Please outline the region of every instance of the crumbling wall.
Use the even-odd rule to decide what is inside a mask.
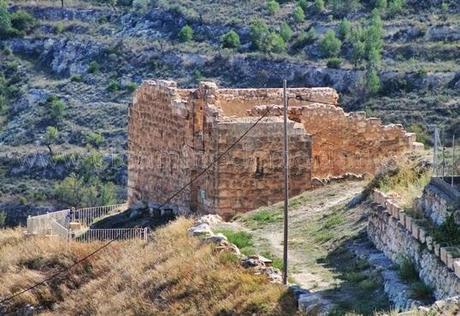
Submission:
[[[393,157],[412,147],[415,141],[415,134],[405,132],[401,125],[383,125],[379,118],[367,118],[364,112],[345,113],[342,108],[324,103],[312,103],[307,105],[297,106],[289,105],[289,118],[304,125],[305,129],[312,137],[312,159],[313,177],[324,178],[331,176],[341,176],[347,173],[362,174],[373,174],[386,158]],[[252,109],[249,114],[258,116],[266,111],[266,106],[261,106]],[[278,106],[270,112],[274,115],[282,115],[282,108]]]
[[[244,212],[261,206],[270,205],[283,199],[283,181],[284,177],[283,168],[283,122],[281,118],[265,118],[240,141],[225,157],[218,165],[218,208],[221,215],[228,218],[238,212]],[[294,196],[310,188],[311,182],[311,142],[302,125],[289,120],[289,170],[290,196]],[[219,122],[217,127],[219,140],[219,154],[223,152],[254,124],[257,119],[248,117]]]
[[[191,149],[192,139],[192,133],[190,111],[186,101],[177,92],[174,82],[160,81],[146,81],[137,89],[132,105],[129,109],[128,139],[128,198],[130,206],[138,202],[155,202],[159,204],[165,203],[170,196],[190,181],[191,171],[194,161],[194,153]],[[185,210],[190,207],[190,188],[187,188],[172,200],[170,204],[177,208]]]

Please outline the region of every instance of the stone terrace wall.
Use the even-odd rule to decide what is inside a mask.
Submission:
[[[283,199],[283,122],[281,118],[273,117],[264,119],[239,142],[218,165],[218,206],[219,214],[229,218],[237,212],[243,212],[275,203]],[[289,120],[289,144],[290,196],[299,194],[309,188],[311,184],[311,144],[309,136],[305,132],[302,125]],[[222,121],[218,123],[219,147],[219,154],[240,137],[255,122],[257,118],[240,118]]]
[[[442,179],[433,177],[430,182],[425,188],[422,196],[418,201],[418,205],[424,213],[426,217],[431,219],[436,225],[441,225],[460,203],[460,192],[454,187],[452,187]],[[456,217],[457,224],[460,224],[459,219]]]
[[[374,190],[372,198],[375,203],[374,210],[370,215],[367,229],[369,237],[378,249],[384,252],[386,256],[396,263],[400,260],[402,256],[409,258],[416,266],[419,273],[419,277],[427,284],[433,287],[436,299],[442,299],[460,294],[460,259],[456,259],[452,248],[444,247],[434,241],[432,237],[427,234],[426,230],[421,227],[417,224],[417,220],[407,214],[393,201],[380,191]]]
[[[129,138],[128,145],[129,149],[128,164],[128,198],[130,206],[139,201],[154,201],[158,203],[163,203],[175,192],[190,180],[191,168],[195,158],[190,148],[192,141],[192,131],[187,104],[177,93],[174,82],[158,81],[145,81],[136,92],[133,103],[129,110],[129,119],[128,130]],[[190,190],[186,189],[178,196],[172,202],[181,208],[188,209],[190,205]]]
[[[406,132],[401,125],[383,125],[379,118],[367,118],[364,112],[345,113],[343,109],[339,107],[321,103],[313,103],[305,105],[289,107],[289,118],[304,125],[305,129],[312,137],[312,155],[313,177],[324,178],[331,176],[341,176],[347,173],[362,174],[373,174],[386,159],[397,155],[415,146],[415,134]],[[249,111],[250,115],[260,115],[266,111],[266,106],[259,106]],[[277,107],[271,112],[275,115],[282,115],[282,107]]]

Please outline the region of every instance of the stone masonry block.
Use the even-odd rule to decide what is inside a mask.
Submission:
[[[458,278],[460,278],[460,259],[455,259],[453,264],[455,273]]]
[[[419,240],[422,244],[426,242],[426,232],[424,228],[419,227]]]
[[[426,236],[425,240],[426,242],[427,247],[429,251],[433,251],[433,238],[430,236]]]
[[[412,221],[411,229],[412,235],[415,239],[419,240],[419,228],[418,224],[414,221]]]
[[[405,223],[406,215],[404,212],[400,212],[399,215],[399,220],[401,224],[405,227]]]
[[[454,270],[454,267],[453,262],[454,264],[454,259],[453,255],[449,250],[447,253],[447,267],[452,270]]]
[[[446,247],[440,247],[440,257],[441,261],[447,265],[448,261],[447,263],[447,251]]]
[[[436,256],[440,257],[440,245],[438,243],[434,242],[433,241],[433,246],[434,252]]]
[[[411,217],[406,214],[405,223],[406,231],[407,229],[410,233],[412,230],[412,221],[413,221],[412,217]]]

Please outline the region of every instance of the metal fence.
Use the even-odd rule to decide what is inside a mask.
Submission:
[[[40,215],[31,217],[28,217],[27,222],[27,229],[28,233],[33,234],[48,234],[52,228],[52,224],[55,222],[59,223],[64,226],[66,226],[66,221],[68,221],[69,217],[70,210],[66,209],[68,210],[63,210],[55,212]]]
[[[147,241],[149,235],[151,231],[149,228],[121,228],[119,229],[89,229],[84,233],[75,239],[81,242],[88,242],[110,240],[120,240],[124,241],[129,240],[142,240]]]
[[[122,204],[120,204],[105,206],[93,207],[83,208],[72,211],[71,216],[71,222],[78,222],[84,226],[88,227],[97,220],[110,214],[115,213],[126,210],[128,206],[127,202]]]
[[[36,235],[45,235],[56,236],[64,240],[69,241],[73,240],[83,242],[88,242],[110,240],[142,240],[146,241],[151,232],[150,228],[136,228],[102,229],[89,229],[84,227],[88,227],[97,220],[108,215],[123,211],[128,208],[127,203],[121,204],[97,207],[92,207],[73,210],[68,209],[27,218],[27,230],[29,234]],[[79,222],[83,227],[80,231],[72,231],[70,228],[70,222]]]
[[[452,186],[456,185],[457,179],[460,175],[460,152],[458,152],[458,148],[460,148],[460,140],[455,133],[452,136],[446,137],[445,133],[442,129],[435,127],[433,139],[434,140],[433,155],[433,177],[441,178]]]

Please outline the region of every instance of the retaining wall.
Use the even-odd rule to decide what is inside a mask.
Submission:
[[[370,214],[367,230],[370,239],[378,249],[384,252],[392,261],[396,263],[400,261],[402,257],[406,257],[412,261],[415,265],[419,274],[420,279],[427,284],[433,287],[434,291],[434,295],[436,299],[442,299],[460,294],[460,258],[455,258],[457,252],[455,248],[446,247],[434,241],[432,236],[429,235],[425,229],[420,226],[415,218],[409,215],[390,198],[378,190],[374,190],[372,197],[373,203],[373,210]]]

